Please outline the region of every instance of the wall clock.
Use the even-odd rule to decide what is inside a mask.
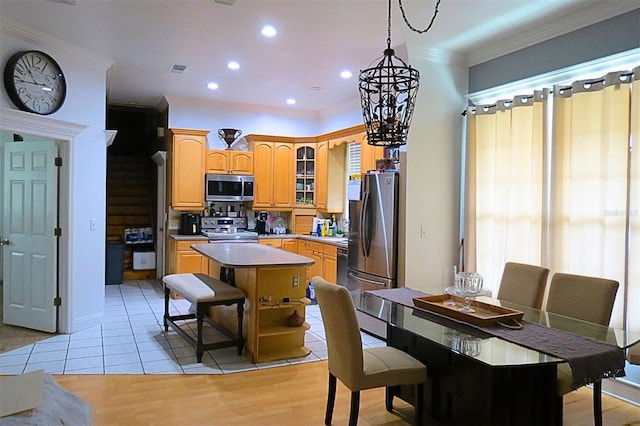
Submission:
[[[4,79],[5,87],[10,98],[15,105],[22,110],[38,114],[45,115],[54,113],[63,105],[66,95],[66,81],[62,70],[56,61],[49,55],[40,51],[31,50],[17,52],[10,57],[4,68]]]

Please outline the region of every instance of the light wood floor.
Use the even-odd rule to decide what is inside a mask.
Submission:
[[[323,425],[327,388],[327,365],[324,361],[298,365],[224,375],[62,375],[54,377],[61,386],[87,401],[93,406],[95,425],[252,425]],[[414,409],[399,399],[393,401],[399,412],[391,414],[384,409],[384,389],[362,391],[359,426],[382,425],[411,425]],[[591,389],[583,388],[565,397],[564,424],[573,426],[592,425]],[[640,408],[603,395],[604,424],[609,425],[640,426]],[[348,420],[350,392],[339,383],[333,421],[333,425],[346,425]]]

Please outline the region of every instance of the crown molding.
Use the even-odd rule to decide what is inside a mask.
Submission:
[[[499,36],[484,40],[476,45],[469,48],[468,65],[473,66],[548,40],[637,9],[638,9],[638,1],[618,1],[608,0],[606,1],[593,1],[584,6],[584,2],[579,2],[572,8],[547,19],[543,23],[539,22],[515,29]]]
[[[56,139],[72,140],[89,126],[57,119],[50,117],[29,113],[22,111],[0,107],[0,129],[17,133],[22,133],[48,137]]]
[[[411,61],[413,59],[423,60],[429,62],[451,65],[468,66],[468,55],[465,53],[454,51],[449,51],[440,49],[424,48],[418,45],[408,44],[409,57]]]
[[[26,42],[43,49],[49,49],[64,53],[70,56],[91,64],[103,70],[108,70],[114,62],[110,60],[91,53],[44,33],[15,21],[0,16],[0,34],[5,34]]]
[[[492,104],[501,99],[509,99],[519,95],[530,94],[545,87],[549,88],[558,84],[570,84],[577,79],[599,78],[612,71],[631,71],[631,67],[640,62],[640,48],[568,67],[496,87],[468,94],[467,98],[475,105]]]

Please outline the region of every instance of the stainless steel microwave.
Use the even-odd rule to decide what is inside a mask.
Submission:
[[[254,176],[238,175],[216,174],[205,174],[205,202],[216,201],[225,201],[229,202],[248,201],[252,201],[254,194]]]

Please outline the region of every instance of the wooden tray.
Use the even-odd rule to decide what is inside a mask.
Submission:
[[[464,305],[464,299],[456,295],[444,294],[431,296],[414,297],[413,300],[415,306],[426,310],[438,313],[445,316],[479,326],[489,326],[497,322],[520,321],[524,314],[523,312],[474,300],[471,300],[470,304],[476,311],[472,313],[460,312],[458,309]],[[457,304],[454,306],[444,305],[445,300],[453,300]]]

